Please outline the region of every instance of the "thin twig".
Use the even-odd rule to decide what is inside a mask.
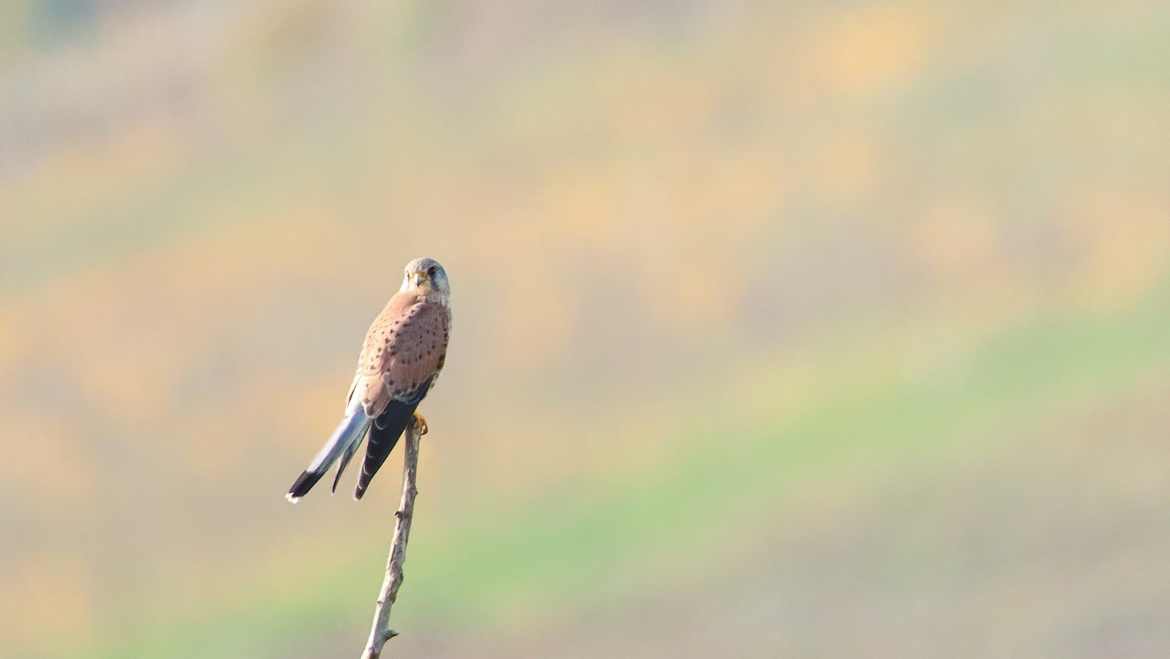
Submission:
[[[386,642],[398,634],[389,627],[391,610],[404,578],[403,571],[415,500],[417,494],[416,479],[420,437],[427,432],[425,421],[417,416],[406,430],[404,440],[405,446],[403,488],[400,505],[396,515],[396,525],[383,583],[379,592],[371,631],[361,658],[366,659],[378,659]]]

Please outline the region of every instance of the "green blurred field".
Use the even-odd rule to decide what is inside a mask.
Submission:
[[[1162,558],[1169,548],[1170,189],[1164,183],[1170,139],[1169,11],[1150,1],[1077,8],[1047,1],[996,9],[954,3],[749,5],[605,2],[589,9],[531,3],[413,3],[355,8],[327,3],[15,2],[0,17],[0,270],[0,434],[12,460],[0,496],[0,641],[14,657],[327,657],[356,651],[365,635],[390,535],[400,462],[393,460],[363,503],[319,494],[291,508],[280,496],[336,420],[360,337],[410,257],[432,253],[451,271],[457,304],[450,368],[424,407],[433,432],[424,440],[418,516],[395,620],[394,652],[416,657],[1163,656],[1170,648],[1170,597]]]

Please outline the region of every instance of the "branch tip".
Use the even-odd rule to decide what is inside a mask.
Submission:
[[[381,655],[383,644],[400,634],[389,627],[391,609],[404,578],[404,566],[415,498],[418,492],[415,482],[416,476],[420,437],[428,431],[425,419],[418,414],[405,433],[405,451],[402,496],[399,508],[395,512],[395,527],[384,578],[376,603],[374,618],[370,635],[362,659],[377,659]]]

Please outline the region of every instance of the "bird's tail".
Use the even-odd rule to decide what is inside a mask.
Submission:
[[[354,448],[362,440],[370,425],[371,419],[366,415],[359,399],[351,402],[346,411],[346,415],[331,436],[306,469],[291,486],[285,498],[294,504],[309,491],[328,471],[332,464],[350,448]]]

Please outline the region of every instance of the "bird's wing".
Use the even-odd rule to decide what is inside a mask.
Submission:
[[[411,422],[418,402],[408,403],[396,400],[392,400],[383,413],[371,424],[366,452],[354,491],[354,498],[360,501],[374,476],[384,463],[396,445],[403,432]]]
[[[360,365],[369,379],[378,378],[383,386],[366,386],[363,404],[374,420],[354,498],[361,498],[373,477],[387,458],[410,419],[415,408],[424,397],[444,364],[449,335],[450,315],[445,306],[416,300],[412,302],[395,304],[395,299],[371,329]]]
[[[450,314],[445,306],[424,301],[412,294],[400,293],[395,295],[370,328],[359,360],[358,375],[365,381],[357,387],[362,393],[362,403],[368,416],[375,418],[382,414],[391,400],[416,403],[425,394],[426,386],[443,367],[449,338]]]

